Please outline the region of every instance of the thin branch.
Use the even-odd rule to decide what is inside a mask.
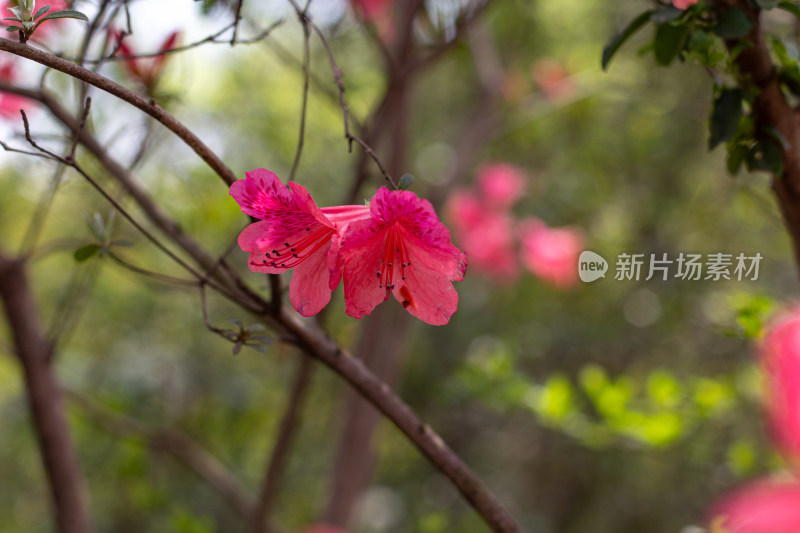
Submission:
[[[345,89],[342,79],[343,75],[342,71],[335,60],[332,50],[322,32],[309,18],[308,23],[319,38],[327,54],[334,78],[339,94],[339,102],[342,110],[345,136],[348,142],[348,149],[352,152],[352,143],[355,142],[362,146],[364,151],[376,164],[380,170],[384,178],[393,189],[399,189],[398,185],[390,175],[381,161],[366,141],[360,137],[353,135],[350,129],[350,117],[349,108],[344,97]],[[293,0],[289,0],[295,5]]]
[[[123,100],[140,109],[160,122],[185,142],[226,184],[231,185],[237,178],[231,169],[207,146],[189,129],[156,103],[155,99],[148,99],[103,76],[56,56],[23,44],[0,38],[0,49],[41,64],[86,82]]]
[[[239,24],[241,20],[241,14],[244,0],[238,0],[236,9],[235,14],[235,19],[233,23],[233,32],[232,37],[229,44],[233,47],[236,43],[239,27]]]
[[[378,378],[358,359],[341,349],[336,342],[313,326],[305,324],[296,316],[283,313],[276,318],[280,325],[297,339],[300,346],[344,378],[406,435],[422,454],[452,482],[462,495],[496,533],[522,533],[521,529],[510,515],[483,483],[431,427],[427,424],[384,382]]]
[[[201,281],[183,279],[170,276],[136,266],[124,260],[108,248],[105,253],[114,263],[129,271],[168,284],[182,286],[200,287]]]
[[[303,70],[304,76],[302,101],[298,143],[294,160],[289,176],[288,181],[293,181],[295,177],[297,169],[299,165],[302,154],[304,142],[310,79],[310,31],[309,26],[310,22],[307,15],[303,12],[298,12],[298,17],[302,25],[304,34],[303,45]]]
[[[220,37],[229,30],[237,27],[233,21],[220,30],[197,41],[181,46],[159,51],[144,53],[119,55],[119,46],[117,46],[106,56],[99,58],[85,59],[83,63],[92,64],[99,64],[107,62],[127,61],[133,59],[143,59],[175,54],[187,51],[201,46],[205,44],[231,44],[229,40],[219,40]],[[258,43],[267,37],[278,27],[284,23],[284,19],[279,19],[270,25],[251,38],[245,39],[238,39],[233,44],[238,45],[245,45]],[[72,58],[64,58],[70,60]]]
[[[253,499],[236,475],[232,472],[216,457],[192,438],[181,431],[173,428],[153,429],[130,417],[101,406],[84,396],[72,391],[65,391],[67,398],[85,414],[88,419],[108,432],[120,437],[142,442],[153,450],[171,455],[202,478],[208,485],[218,492],[237,514],[245,518],[249,516],[253,505]]]
[[[93,178],[73,159],[66,157],[62,157],[38,145],[32,137],[28,120],[24,110],[21,110],[25,131],[25,138],[32,147],[52,160],[66,165],[72,168],[77,172],[97,190],[105,200],[109,202],[114,208],[118,212],[153,244],[179,265],[192,274],[201,279],[202,275],[175,254],[137,221]]]

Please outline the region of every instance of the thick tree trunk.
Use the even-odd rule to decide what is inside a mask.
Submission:
[[[41,328],[34,299],[28,284],[24,262],[8,258],[0,252],[0,294],[18,358],[23,369],[25,388],[31,411],[31,416],[54,505],[56,523],[59,533],[87,533],[91,531],[88,505],[84,481],[65,415],[63,398],[50,362],[51,348]]]

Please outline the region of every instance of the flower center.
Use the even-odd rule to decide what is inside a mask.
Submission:
[[[335,230],[327,226],[321,224],[314,228],[305,228],[304,232],[294,235],[297,239],[293,242],[288,240],[284,242],[282,246],[272,249],[271,252],[265,253],[260,265],[257,262],[251,263],[255,266],[259,266],[268,265],[277,268],[284,268],[289,269],[298,265],[312,255],[329,241]]]
[[[385,288],[386,292],[386,298],[388,299],[390,291],[394,289],[397,278],[399,273],[400,279],[405,280],[405,269],[411,267],[411,262],[399,229],[396,223],[391,225],[387,231],[385,239],[381,258],[380,269],[377,273],[380,288]]]

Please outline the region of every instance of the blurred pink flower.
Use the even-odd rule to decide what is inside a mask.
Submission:
[[[338,252],[341,237],[350,222],[369,217],[369,206],[341,206],[319,209],[304,186],[291,182],[286,187],[274,173],[261,168],[246,173],[246,179],[237,181],[230,187],[230,193],[245,214],[262,220],[246,227],[239,236],[238,242],[243,251],[250,252],[249,267],[251,271],[275,274],[294,268],[289,293],[291,304],[303,316],[314,316],[329,302],[331,293],[339,284],[342,272]]]
[[[731,492],[712,508],[710,515],[711,533],[789,533],[800,532],[800,483],[793,481],[760,480],[746,485]]]
[[[347,315],[359,318],[371,313],[378,304],[388,299],[391,292],[410,314],[432,325],[445,325],[456,311],[458,295],[451,282],[463,280],[466,268],[465,254],[450,243],[450,232],[439,220],[431,204],[409,191],[391,191],[382,186],[370,201],[370,219],[352,222],[343,239],[340,252],[344,271],[344,289]]]
[[[20,109],[25,109],[28,114],[35,104],[29,99],[10,93],[0,93],[0,116],[9,119],[20,119]],[[13,58],[3,58],[0,62],[0,80],[7,82],[15,82],[19,79],[16,70],[17,64]]]
[[[527,185],[527,177],[522,169],[513,165],[505,163],[492,163],[482,166],[478,171],[477,183],[483,200],[491,207],[497,209],[508,209],[523,196]]]
[[[353,6],[359,16],[368,21],[374,21],[387,15],[388,15],[394,3],[394,0],[351,0]]]
[[[126,40],[122,31],[111,29],[110,32],[118,48],[118,56],[124,60],[124,64],[129,75],[138,81],[150,92],[154,90],[163,72],[170,50],[174,48],[180,36],[181,31],[174,31],[167,35],[158,50],[158,55],[142,58],[135,58],[139,54]]]
[[[561,63],[552,59],[541,59],[534,64],[532,68],[532,75],[535,83],[545,98],[556,101],[569,99],[575,92],[575,85],[569,74]]]
[[[677,8],[683,10],[687,9],[690,5],[694,5],[699,1],[697,0],[673,0],[673,5]]]
[[[522,245],[522,263],[535,275],[558,288],[565,289],[575,284],[578,278],[578,258],[584,244],[584,239],[582,233],[579,229],[569,227],[557,228],[550,228],[543,222],[535,218],[529,218],[521,222],[518,229]]]
[[[796,308],[780,317],[770,325],[763,340],[760,353],[767,384],[766,401],[766,409],[773,439],[778,448],[791,463],[800,464],[800,309]]]
[[[514,237],[514,220],[508,213],[492,211],[483,208],[474,193],[463,191],[457,191],[451,195],[445,208],[449,219],[452,223],[459,244],[463,247],[472,268],[488,275],[499,282],[513,282],[520,272],[516,256]]]

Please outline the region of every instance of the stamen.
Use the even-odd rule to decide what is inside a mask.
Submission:
[[[294,244],[290,244],[288,241],[283,243],[284,247],[273,249],[271,253],[276,257],[287,256],[291,253],[291,258],[285,262],[278,264],[274,261],[270,263],[271,266],[289,269],[298,265],[330,241],[330,237],[334,233],[334,229],[321,225],[312,231],[311,228],[306,228],[306,234]],[[270,254],[266,253],[265,256],[271,258]],[[266,260],[262,263],[266,264]]]

